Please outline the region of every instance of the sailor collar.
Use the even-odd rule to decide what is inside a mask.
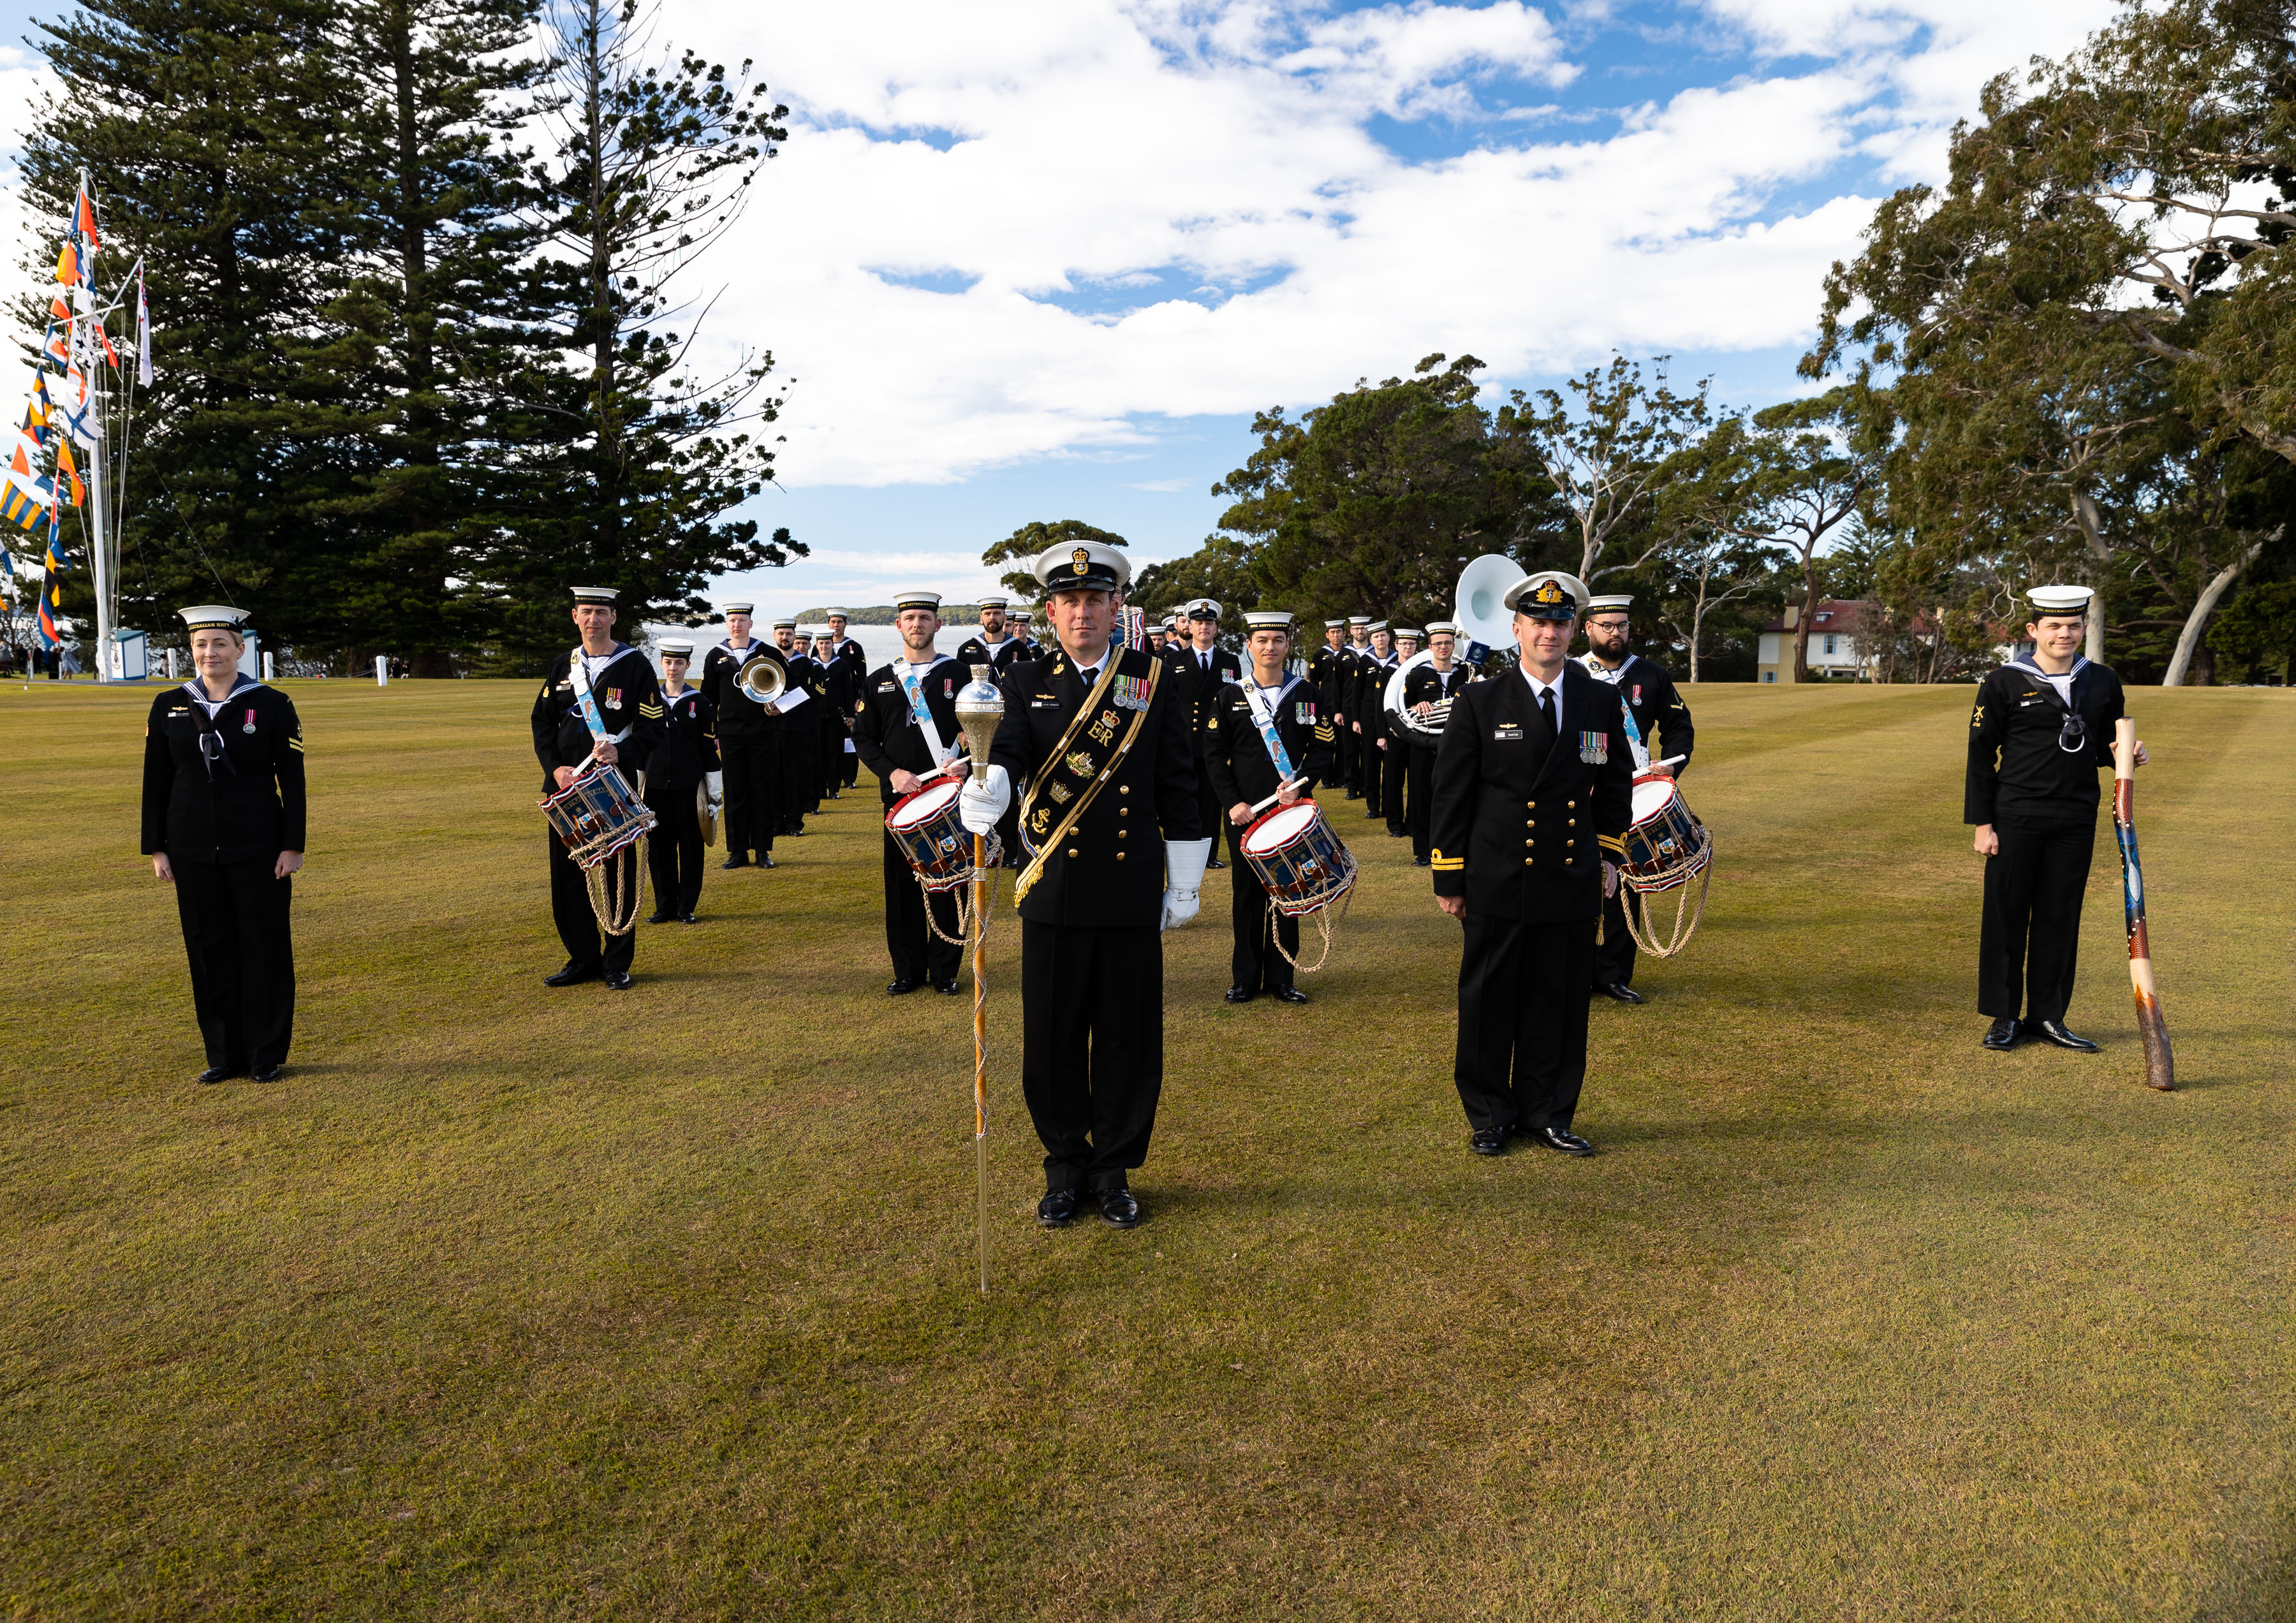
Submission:
[[[1639,657],[1630,652],[1615,670],[1606,668],[1591,651],[1579,657],[1578,663],[1595,679],[1615,687],[1620,684],[1628,670]]]
[[[203,708],[212,721],[223,707],[229,704],[244,693],[266,685],[242,671],[236,673],[234,684],[222,700],[212,700],[208,697],[201,679],[197,676],[182,684],[184,693]]]
[[[2030,656],[2018,656],[2006,662],[2004,668],[2016,671],[2038,682],[2051,696],[2070,708],[2069,701],[2064,695],[2076,685],[2079,676],[2092,665],[2084,654],[2077,654],[2070,671],[2054,675],[2042,670]],[[2065,689],[2062,691],[2055,685],[2060,680],[2066,684]]]

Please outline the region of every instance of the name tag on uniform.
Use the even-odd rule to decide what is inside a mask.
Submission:
[[[1508,724],[1495,728],[1493,737],[1495,742],[1520,742],[1523,736],[1523,732],[1521,725]]]
[[[1039,694],[1032,697],[1030,702],[1030,709],[1038,709],[1057,708],[1058,702],[1057,699],[1049,695]]]

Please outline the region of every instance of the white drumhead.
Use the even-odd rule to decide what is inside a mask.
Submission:
[[[1671,781],[1660,778],[1646,780],[1635,784],[1632,792],[1632,822],[1637,825],[1661,813],[1677,796],[1677,791]]]
[[[1260,855],[1280,848],[1296,838],[1317,819],[1320,812],[1314,803],[1304,800],[1270,813],[1248,832],[1242,847],[1249,854]]]
[[[889,818],[889,826],[906,830],[931,820],[944,811],[961,791],[962,783],[954,779],[943,779],[929,785],[898,807]]]

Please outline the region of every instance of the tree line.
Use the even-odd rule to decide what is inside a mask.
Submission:
[[[769,353],[710,365],[686,273],[732,224],[787,130],[764,85],[675,46],[638,0],[90,0],[37,30],[55,81],[20,159],[27,206],[58,217],[86,174],[102,201],[106,284],[140,256],[147,266],[156,379],[137,398],[120,536],[122,623],[164,630],[181,602],[221,600],[249,610],[271,646],[303,663],[357,668],[378,649],[406,654],[416,675],[524,670],[565,641],[563,586],[571,579],[619,587],[626,622],[701,614],[712,576],[785,561],[804,547],[730,513],[774,476]],[[86,570],[68,578],[67,612],[89,614]]]
[[[2296,276],[2284,253],[2296,227],[2296,29],[2284,0],[2182,0],[2126,12],[2070,56],[1996,78],[1952,138],[1948,181],[1901,190],[1880,206],[1860,256],[1827,276],[1816,342],[1800,365],[1812,393],[1759,411],[1727,408],[1670,381],[1664,360],[1614,359],[1553,388],[1484,399],[1475,357],[1428,356],[1406,375],[1365,382],[1294,418],[1275,408],[1256,417],[1257,450],[1212,491],[1231,503],[1201,550],[1141,573],[1140,597],[1156,608],[1203,594],[1240,608],[1274,602],[1311,619],[1361,611],[1412,622],[1447,613],[1459,568],[1484,551],[1580,575],[1597,593],[1634,592],[1642,625],[1707,679],[1751,677],[1759,626],[1796,606],[1795,673],[1806,676],[1812,610],[1824,596],[1858,600],[1857,643],[1881,680],[1953,680],[1982,668],[2022,622],[2017,596],[2030,584],[2095,586],[2088,652],[2138,681],[2286,680],[2296,645]]]

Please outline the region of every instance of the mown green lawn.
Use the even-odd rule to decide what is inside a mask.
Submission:
[[[1958,819],[1967,689],[1693,689],[1702,743],[1686,786],[1722,852],[1706,925],[1686,957],[1644,969],[1644,1008],[1598,1007],[1582,1127],[1602,1156],[1471,1158],[1449,1076],[1458,940],[1406,848],[1328,796],[1365,879],[1310,1006],[1226,1006],[1226,890],[1168,946],[1168,1078],[1138,1233],[1036,1231],[1037,1150],[1018,1098],[1017,939],[1005,913],[992,939],[994,1291],[975,1289],[969,1000],[885,999],[874,794],[840,800],[774,873],[710,873],[699,928],[646,928],[635,992],[558,991],[523,684],[299,684],[315,792],[309,870],[298,882],[299,1035],[286,1082],[203,1088],[172,900],[135,853],[139,732],[149,693],[1,688],[0,846],[11,976],[0,1151],[0,1615],[43,1618],[2296,1619],[2296,1193],[2291,1186],[2292,694],[2210,690],[2135,695],[2154,763],[2139,779],[2154,943],[2182,1090],[2142,1087],[2109,832],[2100,843],[2073,1023],[2105,1052],[1981,1053],[1972,983],[1980,866]]]

